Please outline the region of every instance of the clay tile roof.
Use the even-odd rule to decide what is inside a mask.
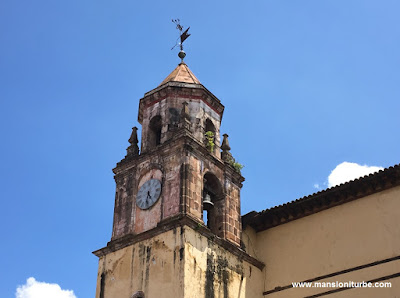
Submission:
[[[200,82],[188,67],[184,62],[182,62],[163,80],[159,86],[160,86],[168,82],[180,82],[197,84],[201,84]]]
[[[361,198],[374,193],[400,185],[400,164],[396,165],[348,182],[327,189],[282,205],[276,206],[259,212],[253,211],[241,217],[243,226],[251,225],[257,232],[294,220],[319,212],[323,210]]]

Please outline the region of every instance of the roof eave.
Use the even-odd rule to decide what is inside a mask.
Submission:
[[[248,225],[252,227],[258,232],[322,211],[384,190],[395,187],[400,185],[400,164],[340,185],[316,193],[282,205],[277,206],[258,212],[253,211],[243,216],[242,221],[243,227]]]

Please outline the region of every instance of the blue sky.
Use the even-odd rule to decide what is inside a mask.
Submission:
[[[334,168],[345,161],[370,166],[386,167],[400,163],[399,115],[400,27],[398,20],[400,2],[387,0],[226,1],[185,2],[181,1],[92,1],[8,0],[0,2],[0,71],[1,199],[0,297],[15,297],[17,286],[25,284],[29,277],[73,291],[78,298],[94,297],[97,272],[97,259],[91,252],[106,245],[111,236],[115,184],[111,170],[124,156],[132,126],[137,126],[138,102],[144,93],[156,87],[178,64],[177,50],[170,50],[179,34],[170,19],[179,18],[192,34],[186,42],[186,63],[202,83],[226,105],[221,133],[228,133],[233,156],[246,167],[241,171],[246,179],[242,192],[242,213],[258,211],[296,199],[328,187],[328,177]]]

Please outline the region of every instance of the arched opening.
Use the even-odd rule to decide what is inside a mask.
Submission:
[[[161,116],[158,115],[158,116],[153,117],[150,122],[149,127],[148,139],[149,147],[151,148],[156,146],[160,144],[161,142],[161,133],[162,125]]]
[[[132,298],[145,298],[145,295],[143,291],[138,291],[134,293],[131,297]]]
[[[178,110],[174,108],[169,108],[169,122],[170,127],[176,127],[178,124],[180,120],[180,114]]]
[[[222,226],[219,224],[223,222],[222,221],[220,206],[219,202],[223,197],[222,187],[217,177],[209,172],[204,175],[203,182],[203,199],[202,203],[203,209],[203,220],[206,226],[213,232],[217,234],[222,230]]]
[[[210,119],[206,119],[205,124],[205,128],[204,126],[205,131],[204,133],[205,137],[204,141],[205,145],[210,151],[212,153],[214,152],[216,136],[216,131],[215,127],[213,123]]]

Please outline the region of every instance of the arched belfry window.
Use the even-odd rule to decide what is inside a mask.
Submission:
[[[204,126],[205,131],[204,133],[205,137],[204,141],[205,145],[210,151],[210,152],[214,152],[216,136],[216,131],[215,127],[213,123],[210,119],[206,119],[205,124],[205,128]]]
[[[169,113],[169,124],[168,126],[169,130],[173,129],[177,127],[179,127],[178,126],[180,119],[180,115],[179,111],[175,108],[170,108],[168,109]]]
[[[221,216],[218,203],[223,197],[223,193],[221,184],[217,177],[209,172],[204,175],[203,182],[203,221],[211,231],[217,234],[222,228],[222,222],[220,219]]]
[[[161,116],[158,115],[158,116],[153,117],[150,121],[149,125],[148,142],[150,148],[154,147],[160,144],[161,142],[161,135],[162,123]]]

